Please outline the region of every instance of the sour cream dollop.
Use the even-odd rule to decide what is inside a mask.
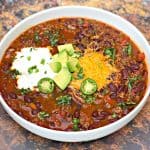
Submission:
[[[35,48],[29,47],[21,49],[21,51],[17,52],[11,68],[12,70],[14,69],[18,71],[19,71],[20,75],[17,75],[17,85],[18,89],[25,89],[29,88],[32,90],[37,87],[38,82],[41,78],[48,77],[52,79],[54,78],[55,74],[50,67],[49,63],[50,64],[52,60],[52,56],[48,48]]]

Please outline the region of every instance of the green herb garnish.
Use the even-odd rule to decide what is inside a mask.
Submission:
[[[44,65],[45,63],[45,59],[41,59],[41,60],[40,64]]]
[[[30,74],[39,72],[39,70],[36,65],[34,66],[33,66],[29,68],[28,69],[28,73]]]
[[[30,48],[30,52],[32,52],[33,48]]]
[[[73,121],[73,129],[74,131],[78,131],[79,129],[78,124],[79,126],[80,120],[77,118],[73,118],[72,123]]]
[[[129,78],[128,79],[128,83],[127,83],[129,91],[130,90],[131,90],[133,86],[141,77],[142,76],[137,76]]]
[[[78,24],[81,25],[84,23],[84,20],[79,18],[78,20]]]
[[[45,112],[46,111],[42,111],[38,113],[38,117],[40,120],[44,120],[46,118],[50,116],[49,113]]]
[[[47,29],[44,33],[44,35],[48,37],[49,39],[49,43],[50,41],[51,46],[56,46],[58,42],[59,36],[59,31],[57,30],[54,32],[53,33],[48,30]]]
[[[112,118],[117,118],[117,114],[115,112],[112,114]]]
[[[82,94],[82,96],[86,103],[90,103],[89,104],[94,102],[95,98],[95,96],[93,95],[86,95]]]
[[[72,56],[72,57],[77,58],[81,57],[82,55],[83,54],[79,51],[75,51],[73,55]]]
[[[124,109],[131,106],[136,105],[136,103],[134,101],[130,100],[127,101],[118,103],[118,106],[122,108],[123,109]]]
[[[79,71],[77,75],[78,80],[79,79],[83,79],[84,77],[83,70],[82,66],[79,70]]]
[[[28,56],[27,59],[29,62],[31,60],[31,56]]]
[[[20,92],[23,96],[24,95],[30,92],[31,91],[28,87],[27,89],[22,88],[21,90],[20,88]]]
[[[109,92],[110,91],[106,88],[104,88],[101,93],[103,96],[107,95]]]
[[[16,79],[15,78],[18,76],[16,75],[21,75],[21,74],[18,70],[14,69],[12,70],[10,70],[9,73],[11,74],[12,78]]]
[[[20,56],[20,58],[23,58],[25,56]]]
[[[71,96],[67,95],[63,95],[65,96],[61,96],[56,99],[57,100],[57,104],[60,105],[70,105],[71,103]]]
[[[104,55],[110,56],[108,57],[110,58],[112,58],[110,59],[115,60],[116,51],[115,48],[106,48],[104,51]]]
[[[129,56],[133,55],[132,54],[132,48],[131,44],[127,44],[125,48],[122,50]]]
[[[136,103],[130,100],[129,99],[128,101],[124,103],[127,105],[136,105]]]
[[[125,109],[126,107],[126,106],[125,102],[121,102],[117,104],[119,105],[118,106],[122,108],[120,109]]]
[[[35,32],[34,35],[34,42],[39,43],[40,42],[40,38],[39,33]]]

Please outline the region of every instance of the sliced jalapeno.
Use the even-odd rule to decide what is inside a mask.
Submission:
[[[96,92],[97,88],[97,84],[93,79],[89,78],[88,78],[84,80],[83,80],[81,84],[80,90],[83,94],[88,95],[90,95]]]
[[[44,78],[40,79],[38,83],[38,87],[39,91],[46,94],[51,93],[53,92],[54,88],[54,81],[52,79],[48,78]]]

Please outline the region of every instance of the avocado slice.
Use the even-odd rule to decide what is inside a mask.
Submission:
[[[63,67],[59,73],[54,77],[54,81],[59,88],[63,90],[67,87],[71,80],[71,73],[69,72],[67,67]]]
[[[50,66],[53,71],[53,72],[57,73],[61,70],[62,66],[60,62],[52,62],[51,64],[50,62]]]
[[[78,67],[77,69],[78,61],[78,59],[77,58],[69,57],[69,59],[67,63],[67,66],[70,72],[73,72],[77,71]]]
[[[59,52],[66,51],[70,57],[71,56],[74,54],[74,49],[72,44],[63,44],[65,45],[60,45],[57,47]]]
[[[63,51],[58,54],[56,54],[56,57],[54,54],[53,58],[53,62],[60,62],[62,66],[66,66],[67,60],[68,62],[68,57],[69,57],[66,51]]]

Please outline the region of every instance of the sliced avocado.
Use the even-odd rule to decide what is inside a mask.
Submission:
[[[58,54],[55,54],[57,55],[53,57],[53,62],[60,62],[62,66],[66,66],[66,64],[68,60],[68,56],[66,51],[63,51]]]
[[[68,55],[72,56],[74,53],[74,49],[72,44],[65,44],[63,45],[59,45],[58,47],[58,51],[60,52],[65,51],[69,54]]]
[[[63,67],[59,73],[54,77],[54,81],[59,88],[63,90],[67,87],[71,80],[71,73],[69,72],[67,67]]]
[[[51,65],[50,66],[53,71],[53,72],[58,73],[61,69],[62,66],[60,62],[53,62],[49,64]]]
[[[77,67],[78,63],[78,59],[77,58],[69,57],[69,59],[67,63],[67,66],[70,72],[75,72],[78,68]]]

